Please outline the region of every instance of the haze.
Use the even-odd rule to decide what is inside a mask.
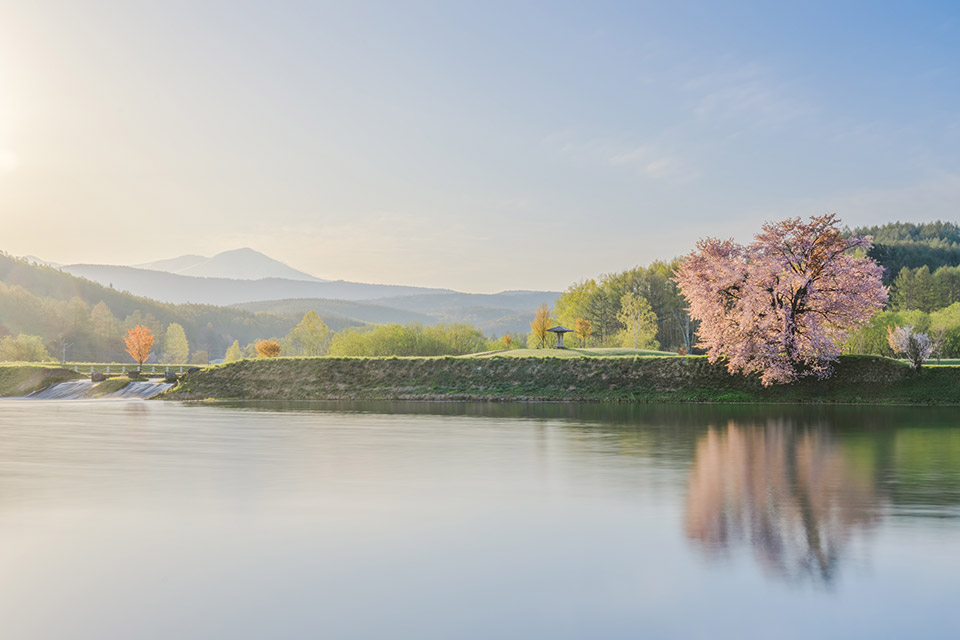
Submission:
[[[747,237],[767,218],[837,212],[848,225],[955,218],[960,187],[960,73],[960,13],[955,3],[824,3],[690,2],[658,3],[366,2],[362,3],[9,1],[0,6],[0,214],[4,251],[56,261],[130,264],[250,246],[320,278],[418,285],[486,292],[515,288],[561,290],[575,280],[685,253],[703,235]]]

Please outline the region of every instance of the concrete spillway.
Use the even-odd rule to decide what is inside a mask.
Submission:
[[[174,386],[170,383],[146,381],[133,381],[122,388],[115,392],[103,397],[114,398],[137,398],[146,399],[154,396]]]
[[[97,383],[87,380],[79,380],[53,384],[45,389],[29,394],[24,398],[38,400],[57,400],[100,399],[146,399],[154,396],[172,387],[171,383],[144,381],[132,381],[118,390],[111,393],[101,395],[96,392]]]
[[[53,384],[46,388],[32,393],[25,397],[32,399],[53,400],[59,400],[76,399],[84,397],[91,392],[95,384],[89,380],[78,380]]]

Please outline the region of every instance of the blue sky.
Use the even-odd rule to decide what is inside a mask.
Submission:
[[[574,2],[7,2],[0,5],[0,214],[3,250],[64,262],[129,263],[251,246],[318,276],[491,291],[516,288],[564,288],[573,281],[685,253],[704,234],[748,239],[764,219],[835,212],[851,226],[901,220],[957,219],[960,190],[960,13],[957,3]]]

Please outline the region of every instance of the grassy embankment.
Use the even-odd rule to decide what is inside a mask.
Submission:
[[[703,357],[487,357],[405,358],[306,358],[247,360],[206,368],[184,380],[163,397],[177,400],[232,399],[300,401],[321,400],[550,400],[636,402],[886,403],[960,404],[960,368],[940,367],[914,371],[900,362],[877,357],[843,357],[830,380],[805,379],[790,385],[763,388],[756,379],[730,375],[720,363],[712,365]]]
[[[79,379],[84,376],[71,370],[64,369],[53,365],[48,366],[31,364],[18,365],[13,364],[0,366],[0,397],[11,397],[22,396],[45,388],[55,383]]]

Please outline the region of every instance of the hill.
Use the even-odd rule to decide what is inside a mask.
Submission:
[[[128,361],[123,352],[122,331],[136,323],[147,324],[158,337],[154,352],[162,351],[162,334],[168,324],[174,322],[183,325],[193,351],[207,351],[211,358],[222,357],[224,351],[235,339],[244,344],[266,337],[285,335],[301,317],[252,312],[234,308],[195,304],[171,304],[129,294],[58,270],[0,254],[0,336],[23,333],[41,336],[49,349],[59,351],[65,341],[68,345],[67,354],[70,359],[84,361]],[[335,330],[360,324],[354,320],[333,316],[324,319]]]
[[[268,300],[238,304],[233,306],[251,311],[261,311],[280,314],[302,314],[312,310],[322,316],[339,315],[366,323],[401,323],[417,322],[426,325],[442,323],[465,323],[475,326],[488,335],[502,335],[506,333],[526,333],[537,306],[544,302],[551,306],[559,294],[552,292],[511,291],[494,294],[440,293],[386,297],[364,302],[332,299],[312,298]]]
[[[135,295],[171,303],[193,303],[219,305],[229,305],[254,301],[300,298],[317,298],[351,300],[372,300],[380,297],[444,292],[448,290],[404,286],[357,283],[341,281],[307,281],[282,278],[268,278],[256,280],[246,280],[234,278],[188,276],[152,270],[110,265],[75,264],[62,267],[65,272],[117,289],[128,291]]]
[[[300,316],[312,310],[322,317],[338,316],[355,320],[359,322],[379,324],[395,323],[402,324],[417,322],[424,324],[432,324],[437,321],[433,316],[368,302],[309,298],[299,299],[271,300],[238,304],[232,306],[252,312],[265,312],[283,315]]]
[[[960,226],[954,223],[938,221],[926,223],[906,223],[897,221],[892,223],[857,228],[852,231],[859,234],[872,236],[874,245],[868,254],[885,268],[884,282],[889,285],[904,267],[914,269],[926,266],[932,271],[943,266],[960,266]]]

